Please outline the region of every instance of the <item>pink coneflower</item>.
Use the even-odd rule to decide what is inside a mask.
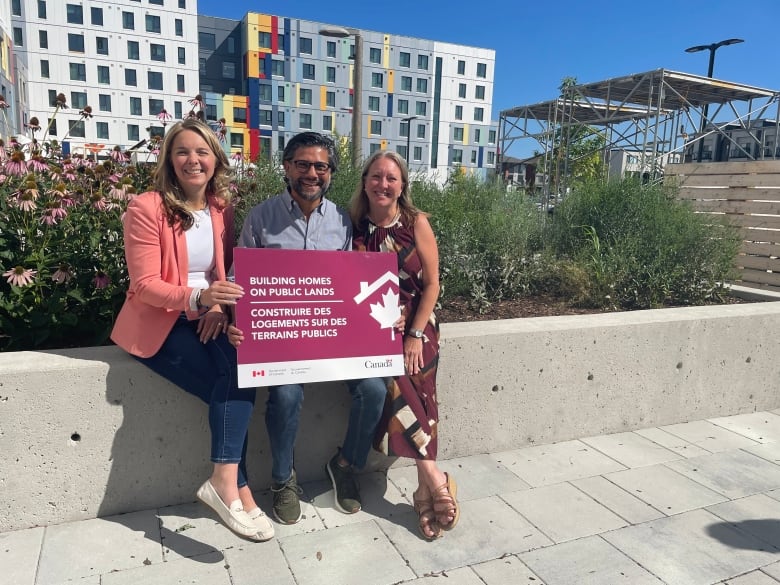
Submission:
[[[0,95],[0,108],[5,109],[9,107],[11,107],[10,106],[6,100],[5,96],[4,95]]]
[[[48,165],[43,158],[39,155],[34,155],[28,163],[28,167],[35,172],[40,172],[44,171],[48,169]]]
[[[5,147],[5,143],[1,138],[0,140],[0,161],[5,161],[8,157],[7,152]]]
[[[62,109],[68,109],[67,103],[67,99],[64,93],[58,93],[53,101],[52,106]]]
[[[6,163],[5,170],[9,175],[22,176],[27,172],[27,167],[24,153],[18,150],[13,152],[10,158]]]
[[[59,266],[58,270],[53,273],[51,279],[55,282],[59,284],[67,283],[73,278],[74,274],[70,266],[64,263]]]
[[[102,289],[107,287],[111,283],[111,279],[105,272],[101,271],[97,271],[93,281],[94,286],[98,289]]]
[[[27,212],[33,211],[38,208],[34,198],[26,193],[24,194],[20,194],[17,198],[17,203],[20,209]]]
[[[221,128],[217,133],[218,138],[221,143],[225,143],[226,141],[227,128]]]
[[[163,124],[163,126],[167,125],[168,121],[172,119],[172,117],[167,111],[164,107],[157,115],[158,120]]]
[[[127,197],[126,186],[122,184],[116,184],[111,187],[108,194],[108,197],[115,200],[125,200]]]
[[[118,162],[126,162],[129,158],[126,153],[123,152],[119,146],[115,146],[110,153],[110,157],[113,161]]]
[[[203,98],[201,94],[197,94],[195,97],[187,101],[194,107],[197,107],[201,109],[201,110],[205,109],[205,104]]]
[[[231,159],[237,162],[242,162],[244,157],[242,153],[237,151],[231,155]]]
[[[60,199],[67,198],[69,193],[66,186],[65,182],[59,182],[54,184],[53,184],[51,189],[47,191],[47,195],[52,195]]]
[[[79,111],[79,115],[84,119],[89,119],[93,116],[92,114],[92,110],[91,106],[87,105],[83,109]]]
[[[40,130],[41,128],[39,121],[37,117],[31,117],[29,121],[26,125],[26,127],[32,131],[34,133]]]
[[[105,212],[115,208],[117,204],[108,200],[98,193],[96,193],[91,197],[92,207],[99,211]]]
[[[7,282],[14,286],[23,287],[33,283],[34,282],[34,278],[37,273],[37,271],[25,268],[21,266],[16,266],[16,267],[5,272],[2,276],[7,278]]]
[[[58,221],[67,216],[67,210],[62,207],[56,206],[58,207],[47,207],[41,217],[39,221],[41,224],[52,225],[56,225]]]

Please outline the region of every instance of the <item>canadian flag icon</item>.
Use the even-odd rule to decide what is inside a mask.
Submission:
[[[253,370],[252,373],[252,377],[258,377],[256,376],[264,377],[265,375],[265,370],[259,370],[261,371]]]

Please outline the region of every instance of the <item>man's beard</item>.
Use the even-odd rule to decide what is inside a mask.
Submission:
[[[307,186],[300,177],[297,180],[289,182],[290,190],[295,192],[301,199],[308,201],[317,201],[326,195],[330,186],[330,182],[322,179],[317,179],[317,185],[320,187],[313,193],[306,193]]]

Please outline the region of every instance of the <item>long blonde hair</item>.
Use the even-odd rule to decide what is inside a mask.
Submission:
[[[186,198],[178,183],[171,159],[173,142],[180,133],[186,130],[196,132],[207,144],[216,157],[214,172],[207,186],[207,194],[213,197],[220,208],[226,207],[230,203],[231,193],[229,188],[232,178],[232,173],[227,156],[223,150],[215,133],[207,124],[195,118],[189,118],[173,125],[165,135],[158,157],[158,163],[153,175],[154,187],[160,194],[169,225],[173,226],[179,220],[183,230],[189,229],[193,224],[194,220],[186,205]]]
[[[363,166],[360,182],[351,198],[349,212],[353,225],[358,226],[369,215],[369,204],[365,189],[365,180],[371,166],[381,158],[387,158],[394,162],[400,170],[402,182],[402,189],[398,201],[399,210],[402,222],[406,225],[413,227],[417,214],[425,213],[415,207],[412,201],[409,180],[409,173],[404,159],[397,152],[386,150],[379,150],[367,159]]]

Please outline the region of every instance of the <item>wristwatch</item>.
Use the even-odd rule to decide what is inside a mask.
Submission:
[[[415,338],[422,338],[424,334],[424,331],[420,329],[410,329],[408,333],[409,336]]]

